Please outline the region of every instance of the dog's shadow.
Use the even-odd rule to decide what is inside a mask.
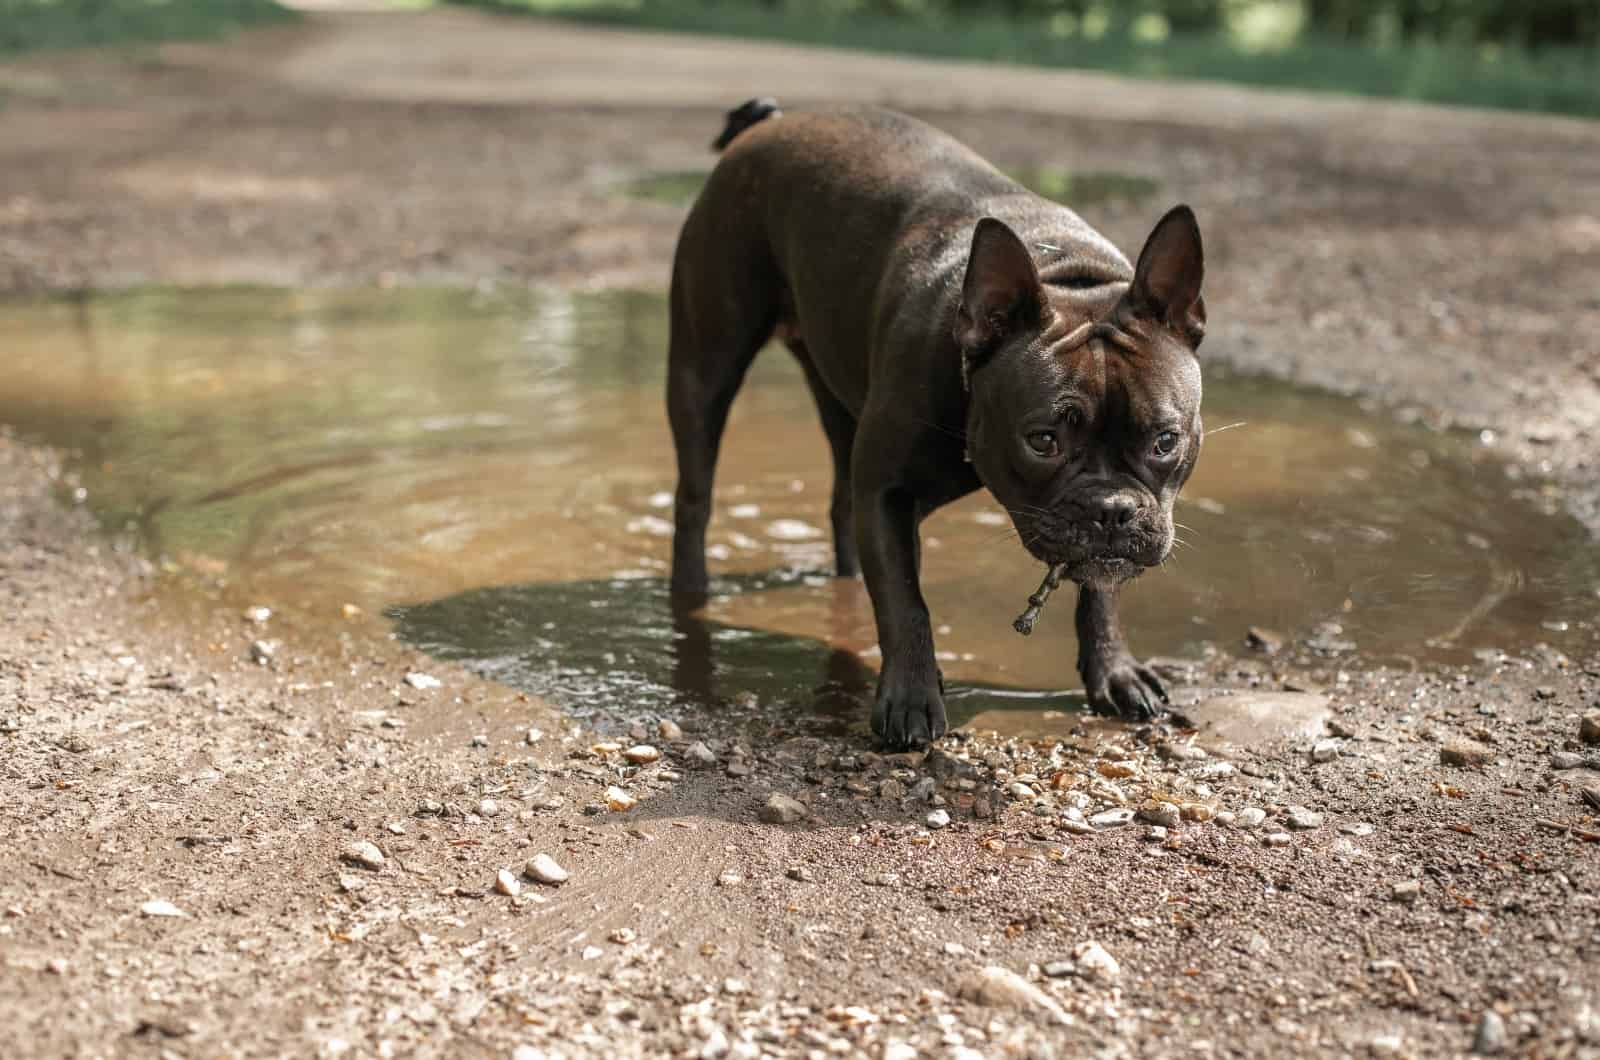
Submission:
[[[707,596],[676,595],[662,578],[620,578],[482,588],[389,611],[400,639],[490,679],[536,695],[605,732],[669,716],[681,723],[689,740],[702,738],[717,746],[736,739],[760,755],[785,741],[801,738],[834,755],[855,755],[872,748],[868,719],[876,673],[857,650],[822,638],[728,624],[706,616]],[[727,816],[745,819],[753,812],[754,787],[734,784],[718,769],[686,772],[678,794],[642,805],[646,817],[671,814],[695,805],[724,805]],[[1070,692],[1033,692],[982,685],[953,685],[946,691],[952,726],[983,712],[1016,706],[1021,695],[1032,709],[1082,710],[1082,695]],[[781,571],[723,577],[712,582],[710,598],[828,583],[804,572]],[[819,807],[812,820],[860,821],[868,806]],[[694,798],[711,787],[732,799]],[[884,816],[904,817],[904,813],[883,805]]]

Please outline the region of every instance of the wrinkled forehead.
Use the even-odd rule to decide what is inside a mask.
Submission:
[[[1193,353],[1176,342],[1117,341],[1110,338],[1097,337],[1075,344],[1070,338],[1046,349],[1045,355],[1063,397],[1086,401],[1116,412],[1126,411],[1141,420],[1182,422],[1191,419],[1198,410],[1201,388],[1199,366]]]

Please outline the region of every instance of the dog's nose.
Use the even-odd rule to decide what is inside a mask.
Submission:
[[[1110,493],[1101,499],[1094,519],[1102,528],[1111,530],[1122,529],[1132,521],[1138,509],[1138,501],[1126,493]]]

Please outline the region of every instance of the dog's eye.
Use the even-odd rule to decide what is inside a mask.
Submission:
[[[1052,457],[1059,454],[1059,442],[1054,431],[1036,431],[1028,434],[1026,440],[1031,450],[1037,455],[1043,457]]]
[[[1173,431],[1164,431],[1157,436],[1154,443],[1154,452],[1159,457],[1166,457],[1171,455],[1175,450],[1180,439],[1179,433]]]

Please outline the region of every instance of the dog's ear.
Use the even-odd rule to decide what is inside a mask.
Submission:
[[[1133,282],[1124,296],[1121,309],[1132,316],[1156,321],[1172,328],[1193,348],[1197,348],[1204,334],[1206,313],[1201,291],[1204,269],[1201,236],[1195,215],[1187,205],[1178,205],[1166,213],[1153,229],[1140,254]]]
[[[996,218],[986,217],[979,221],[974,231],[954,333],[960,347],[970,355],[991,350],[1015,329],[1037,324],[1041,316],[1044,296],[1038,272],[1028,248],[1010,228]]]

